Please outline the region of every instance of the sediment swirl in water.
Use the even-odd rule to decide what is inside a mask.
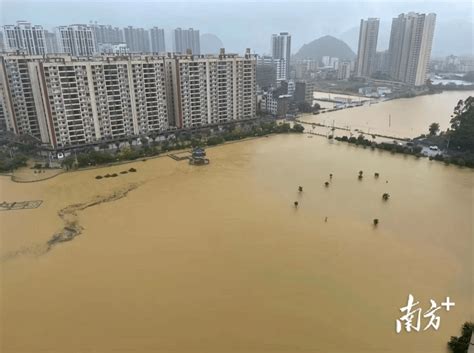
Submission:
[[[56,233],[45,243],[28,246],[6,254],[1,257],[0,261],[4,261],[12,259],[18,256],[27,255],[34,255],[39,256],[48,252],[58,245],[62,243],[71,241],[81,234],[84,228],[79,224],[77,217],[78,212],[97,205],[118,200],[127,196],[129,192],[137,188],[140,185],[135,183],[123,188],[117,190],[107,195],[100,195],[89,201],[70,205],[58,211],[58,216],[64,221],[64,226],[60,231]]]

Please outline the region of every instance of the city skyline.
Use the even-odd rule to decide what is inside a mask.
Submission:
[[[91,21],[106,25],[125,27],[129,26],[151,28],[156,26],[165,29],[166,45],[171,46],[171,31],[175,28],[198,28],[202,34],[211,32],[220,38],[229,52],[241,52],[248,47],[261,54],[270,53],[271,48],[268,42],[268,36],[283,30],[293,34],[293,53],[297,52],[302,45],[326,34],[341,38],[356,52],[359,28],[357,18],[380,17],[380,31],[378,51],[388,49],[389,31],[392,18],[400,13],[413,12],[428,13],[433,12],[438,14],[437,24],[433,46],[433,54],[444,56],[451,54],[464,55],[472,52],[468,46],[461,47],[452,40],[457,35],[466,43],[472,43],[472,20],[469,15],[472,11],[471,3],[459,2],[450,6],[440,2],[389,3],[384,6],[369,6],[365,3],[359,3],[355,6],[348,3],[327,3],[327,10],[320,13],[312,11],[316,8],[314,4],[302,3],[297,14],[294,8],[281,2],[278,6],[262,7],[244,3],[236,9],[229,1],[221,4],[218,9],[210,3],[197,4],[192,2],[186,5],[150,2],[145,3],[137,2],[142,6],[133,6],[127,2],[115,2],[112,11],[104,11],[104,7],[112,2],[91,3],[87,1],[72,14],[65,11],[67,4],[55,3],[50,12],[58,16],[47,16],[45,11],[38,11],[42,7],[51,8],[50,4],[39,1],[23,1],[18,2],[6,1],[1,4],[3,12],[9,16],[0,18],[0,25],[12,24],[19,19],[42,25],[47,30],[55,26],[78,23],[89,24]],[[264,30],[255,32],[249,29],[259,22]],[[29,4],[27,9],[18,5],[22,3]],[[90,15],[94,13],[101,13],[99,18]],[[345,10],[343,14],[339,11],[342,4]],[[345,12],[352,14],[349,19]],[[238,16],[242,12],[245,16]]]

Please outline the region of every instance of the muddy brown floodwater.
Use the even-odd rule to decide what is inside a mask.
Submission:
[[[399,99],[364,106],[350,109],[345,109],[333,112],[316,115],[309,114],[302,116],[302,120],[309,122],[314,122],[332,126],[333,122],[336,127],[350,128],[354,134],[356,129],[365,133],[377,133],[391,136],[412,138],[418,136],[423,133],[427,134],[429,125],[434,122],[439,123],[442,131],[446,130],[450,125],[450,116],[459,99],[464,99],[471,95],[474,96],[474,91],[447,91],[439,94],[420,96],[415,98]]]
[[[210,165],[198,168],[166,157],[127,165],[64,174],[41,183],[15,184],[5,177],[0,179],[2,201],[44,200],[39,209],[1,212],[1,291],[0,352],[9,353],[219,352],[444,353],[450,336],[459,334],[461,323],[473,318],[473,171],[413,157],[397,155],[304,135],[279,135],[207,149]],[[426,311],[432,298],[440,304],[448,295],[457,305],[448,312],[442,309],[440,330],[395,334],[395,321],[411,292]],[[95,175],[120,172],[134,166],[138,172],[96,181]],[[69,233],[49,247],[51,239],[67,227],[80,232],[69,239]],[[387,203],[381,200],[385,191],[392,195]],[[360,169],[365,173],[362,181],[356,178]],[[380,220],[377,228],[372,225],[374,217]],[[329,188],[323,185],[333,173]]]

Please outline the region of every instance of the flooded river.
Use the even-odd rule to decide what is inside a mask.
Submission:
[[[446,343],[451,335],[457,335],[464,320],[473,320],[473,171],[409,156],[394,155],[305,135],[279,135],[207,149],[210,165],[198,168],[166,157],[114,167],[64,174],[41,183],[17,184],[4,177],[0,179],[2,201],[44,200],[38,209],[0,212],[1,235],[0,348],[1,353],[217,352],[446,353]],[[440,309],[441,324],[439,330],[396,334],[395,323],[411,292],[426,312],[432,298],[439,304],[449,296],[457,305],[448,312]],[[64,226],[77,228],[80,234],[68,242],[50,242],[54,234],[64,234]],[[134,166],[137,172],[97,181],[94,176],[118,172]],[[330,173],[334,175],[329,187],[323,186]],[[392,197],[385,203],[381,197],[387,191]],[[360,169],[365,173],[362,181],[356,178]],[[377,228],[372,225],[374,217],[380,220]],[[436,101],[439,96],[420,97]]]
[[[423,133],[427,134],[429,125],[434,122],[439,123],[442,131],[450,127],[450,121],[453,110],[460,98],[464,99],[471,95],[474,96],[474,91],[447,91],[440,94],[420,96],[415,98],[400,99],[382,102],[375,104],[367,104],[361,107],[340,110],[338,111],[315,115],[310,114],[300,117],[304,121],[320,123],[326,125],[349,128],[355,133],[355,129],[368,133],[375,133],[392,136],[413,138]]]

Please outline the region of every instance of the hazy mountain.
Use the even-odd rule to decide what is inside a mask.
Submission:
[[[204,54],[218,54],[220,49],[220,48],[224,48],[224,46],[222,42],[216,35],[208,33],[207,33],[200,35],[200,45],[201,53]]]
[[[303,59],[308,58],[320,60],[324,56],[338,57],[342,60],[351,60],[355,58],[355,54],[347,44],[341,40],[331,36],[327,35],[319,38],[307,44],[304,44],[300,49],[295,55],[295,59]]]

